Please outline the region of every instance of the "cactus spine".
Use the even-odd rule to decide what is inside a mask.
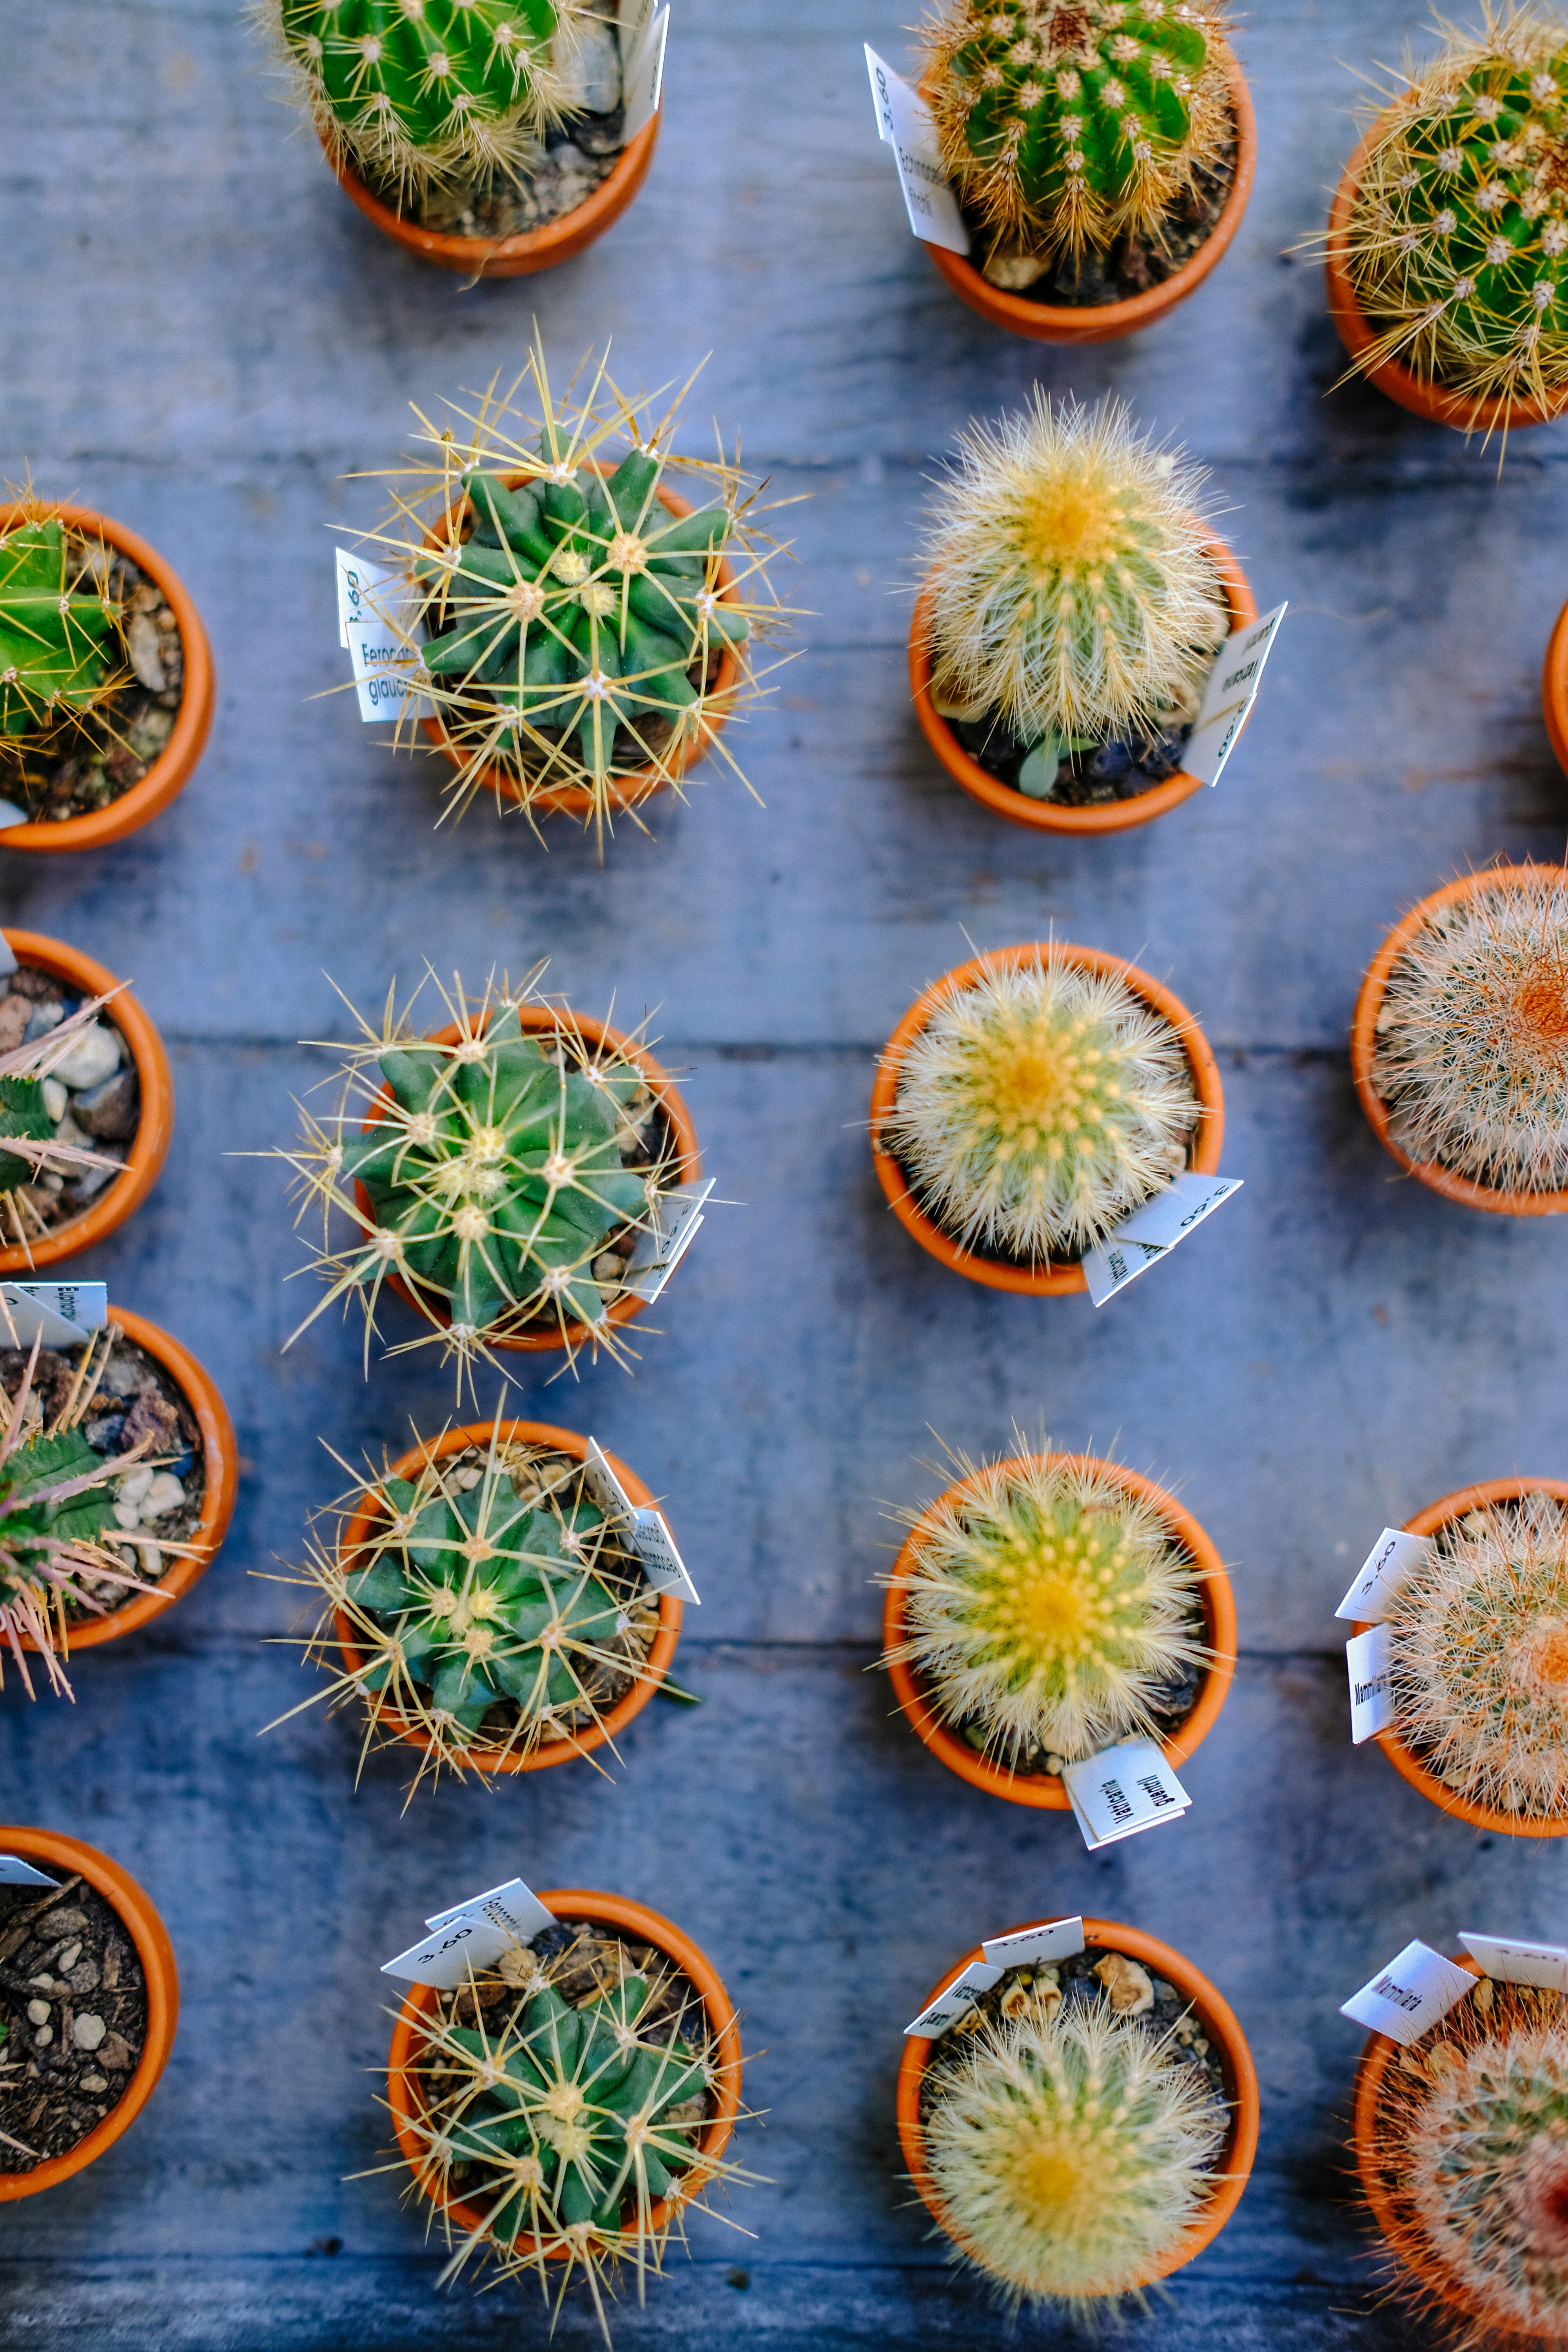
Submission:
[[[1087,247],[1103,248],[1122,234],[1158,237],[1163,216],[1190,186],[1195,168],[1215,162],[1229,134],[1223,11],[1201,0],[956,0],[927,32],[926,80],[944,163],[963,195],[998,237],[1019,236],[1037,252],[1078,255]]]
[[[118,604],[105,594],[70,586],[70,549],[59,518],[25,499],[26,519],[0,536],[0,736],[19,737],[49,732],[64,721],[81,718],[118,683]]]

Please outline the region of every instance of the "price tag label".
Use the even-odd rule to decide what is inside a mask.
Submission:
[[[398,569],[335,549],[341,645],[349,649],[362,722],[396,717],[409,699],[416,699],[424,667],[411,625],[405,619],[410,602],[406,582]]]
[[[1166,1255],[1237,1192],[1246,1181],[1219,1175],[1206,1176],[1189,1171],[1178,1176],[1166,1190],[1134,1212],[1107,1237],[1083,1255],[1082,1264],[1093,1305],[1098,1308]]]
[[[1559,1992],[1568,1991],[1568,1948],[1512,1939],[1493,1937],[1461,1930],[1459,1939],[1489,1978],[1551,1990]]]
[[[1192,1803],[1155,1742],[1148,1740],[1127,1741],[1065,1769],[1062,1780],[1087,1847],[1092,1852],[1166,1822],[1178,1820]]]
[[[1216,784],[1258,695],[1265,664],[1289,604],[1282,604],[1272,612],[1233,631],[1220,650],[1209,677],[1192,732],[1181,755],[1184,771],[1212,785]]]
[[[511,1946],[527,1942],[553,1922],[553,1916],[519,1878],[431,1916],[426,1937],[383,1965],[380,1972],[444,1990],[453,1990],[467,1982],[469,1975],[491,1966]]]
[[[650,1203],[647,1224],[637,1233],[632,1256],[622,1280],[622,1287],[648,1305],[656,1301],[703,1220],[702,1211],[713,1188],[712,1179],[700,1185],[677,1187],[660,1194]]]
[[[0,1853],[0,1885],[7,1885],[56,1887],[60,1882],[37,1870],[34,1865],[18,1856]]]
[[[1345,1644],[1351,1706],[1352,1744],[1359,1745],[1392,1726],[1394,1715],[1392,1684],[1392,1633],[1386,1624],[1377,1623]]]
[[[1416,1570],[1426,1562],[1433,1549],[1430,1538],[1385,1527],[1334,1614],[1337,1619],[1377,1624],[1392,1615],[1393,1604]]]
[[[100,1282],[9,1282],[0,1283],[0,1335],[9,1346],[28,1347],[40,1333],[44,1347],[67,1348],[86,1343],[93,1333],[105,1328],[108,1320],[106,1284]]]
[[[1370,1982],[1342,2005],[1341,2013],[1409,2047],[1476,1987],[1476,1978],[1419,1940],[1414,1940]]]
[[[1038,1963],[1048,1963],[1081,1953],[1086,1948],[1081,1916],[1047,1922],[982,1942],[985,1962],[1003,1969]]]
[[[892,147],[911,230],[920,239],[966,257],[971,239],[939,153],[932,121],[925,101],[867,45],[866,55],[880,139]]]
[[[642,1564],[647,1587],[652,1591],[676,1591],[695,1605],[700,1605],[700,1597],[677,1549],[666,1521],[656,1508],[634,1506],[596,1440],[588,1437],[584,1467],[586,1482],[600,1507],[616,1519]]]
[[[654,14],[647,0],[629,10],[624,3],[621,20],[621,49],[623,63],[623,142],[628,145],[658,111],[662,100],[662,82],[669,19],[668,5]],[[634,16],[629,39],[626,20],[629,12]]]
[[[972,1961],[939,1997],[904,2029],[905,2038],[917,2037],[933,2041],[972,2010],[979,1994],[994,1987],[1004,1972],[1002,1968],[985,1961]]]

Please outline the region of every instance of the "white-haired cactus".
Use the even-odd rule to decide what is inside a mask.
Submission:
[[[1047,254],[1077,255],[1087,247],[1104,248],[1121,234],[1158,237],[1163,218],[1192,183],[1194,170],[1215,160],[1229,132],[1224,10],[1207,0],[954,0],[927,30],[925,80],[947,173],[989,229]]]
[[[0,736],[49,736],[65,722],[80,719],[114,690],[122,677],[118,631],[121,606],[105,593],[72,585],[71,551],[59,517],[28,500],[23,503],[26,518],[0,535]]]

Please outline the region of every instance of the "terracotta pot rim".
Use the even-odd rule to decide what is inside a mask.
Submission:
[[[1171,1493],[1146,1476],[1108,1458],[1079,1454],[1012,1455],[996,1466],[1009,1471],[1044,1461],[1074,1470],[1102,1474],[1155,1509],[1200,1572],[1199,1598],[1214,1662],[1203,1669],[1197,1696],[1179,1729],[1161,1741],[1162,1752],[1173,1769],[1186,1762],[1215,1727],[1230,1690],[1237,1657],[1237,1619],[1233,1589],[1217,1549],[1203,1527]],[[1059,1776],[1011,1772],[963,1740],[940,1719],[909,1662],[886,1656],[902,1642],[908,1584],[917,1556],[940,1508],[980,1486],[983,1474],[977,1471],[952,1484],[928,1506],[902,1545],[885,1592],[882,1632],[885,1665],[900,1709],[920,1739],[948,1769],[984,1792],[1032,1809],[1068,1811],[1071,1806]]]
[[[1466,397],[1418,375],[1401,361],[1391,357],[1373,367],[1353,369],[1408,413],[1470,433],[1484,427],[1488,436],[1500,427],[1506,431],[1551,421],[1568,405],[1568,388],[1555,404],[1546,407],[1535,401],[1492,397]],[[1326,275],[1330,317],[1353,365],[1377,341],[1360,303],[1346,263],[1350,227],[1360,184],[1361,169],[1392,108],[1363,132],[1344,168],[1333,197],[1326,242]]]
[[[0,1247],[0,1275],[26,1277],[101,1242],[138,1208],[155,1184],[173,1139],[174,1091],[168,1061],[158,1030],[127,987],[104,1012],[131,1051],[141,1085],[141,1117],[125,1167],[81,1213],[33,1241],[31,1262],[17,1244]],[[68,945],[40,933],[7,927],[1,932],[20,965],[41,970],[90,998],[121,986],[107,968]]]
[[[733,647],[725,642],[712,693],[716,707],[710,719],[705,720],[701,738],[683,743],[667,775],[649,767],[622,780],[613,787],[614,809],[607,814],[628,814],[662,791],[673,787],[709,750],[728,719],[730,701],[741,676],[741,662]],[[580,817],[586,827],[596,813],[593,793],[580,786],[550,787],[526,798],[505,769],[492,762],[482,771],[481,784],[495,797],[500,814],[503,801],[528,815],[563,814]],[[421,725],[427,739],[453,767],[464,766],[464,755],[451,741],[437,713],[422,719]],[[696,510],[690,501],[660,485],[657,495],[668,511],[679,520]],[[729,558],[720,558],[720,598],[731,596],[738,583]],[[616,470],[604,460],[590,459],[584,464],[605,478]],[[503,475],[509,488],[530,478],[518,469]],[[424,544],[427,549],[438,544],[434,532],[427,532]]]
[[[1559,1819],[1541,1819],[1511,1812],[1465,1799],[1432,1774],[1394,1727],[1373,1735],[1379,1748],[1402,1778],[1439,1810],[1471,1827],[1514,1837],[1553,1838],[1568,1834],[1568,1812]],[[1568,1503],[1568,1481],[1515,1476],[1473,1484],[1438,1498],[1405,1523],[1405,1532],[1431,1536],[1476,1507],[1540,1493]],[[1371,1630],[1365,1621],[1352,1624],[1352,1636]]]
[[[1159,285],[1135,296],[1105,304],[1050,305],[992,286],[968,258],[928,243],[925,249],[933,266],[965,303],[989,321],[1033,341],[1073,346],[1114,340],[1157,322],[1195,290],[1217,265],[1234,239],[1251,194],[1258,152],[1256,120],[1248,88],[1234,52],[1225,44],[1225,58],[1237,139],[1236,163],[1230,190],[1207,237],[1188,260]]]
[[[1074,808],[1035,800],[996,777],[963,747],[950,723],[936,709],[931,688],[930,615],[934,593],[934,574],[927,573],[911,620],[908,651],[910,683],[917,719],[927,741],[944,768],[965,793],[1005,820],[1037,831],[1084,835],[1104,835],[1133,829],[1164,814],[1203,789],[1203,780],[1182,770],[1151,790],[1129,801]],[[1257,621],[1257,603],[1235,554],[1218,540],[1205,542],[1221,574],[1235,629]]]
[[[1202,2017],[1210,2039],[1219,2043],[1234,2091],[1229,2129],[1216,2165],[1214,2191],[1205,2207],[1169,2253],[1136,2283],[1142,2288],[1186,2265],[1217,2236],[1239,2203],[1255,2159],[1259,2126],[1259,2097],[1256,2068],[1239,2022],[1215,1986],[1179,1952],[1154,1937],[1121,1922],[1083,1916],[1086,1946],[1115,1951],[1163,1976]],[[906,2036],[898,2072],[895,2104],[900,2146],[910,2181],[937,2224],[961,2250],[978,2262],[973,2248],[952,2230],[923,2163],[923,2135],[919,2114],[921,2080],[936,2043]],[[948,1969],[928,1995],[924,2007],[940,1996],[965,1967],[984,1958],[978,1944]],[[1055,1914],[1020,1925],[1035,1926],[1074,1915]]]
[[[1484,890],[1516,886],[1555,874],[1563,878],[1563,869],[1549,866],[1507,864],[1489,866],[1451,882],[1420,900],[1385,937],[1366,972],[1357,997],[1351,1034],[1352,1074],[1362,1108],[1380,1143],[1405,1173],[1456,1203],[1502,1215],[1533,1216],[1568,1213],[1568,1191],[1526,1194],[1491,1187],[1455,1174],[1437,1161],[1414,1162],[1393,1139],[1389,1111],[1372,1083],[1377,1021],[1391,972],[1411,940],[1439,908]]]
[[[599,1720],[574,1736],[541,1744],[528,1754],[478,1748],[465,1758],[462,1768],[485,1777],[536,1771],[568,1763],[608,1745],[648,1703],[668,1673],[682,1626],[684,1603],[678,1594],[668,1591],[658,1594],[659,1624],[647,1655],[646,1675]],[[425,1464],[489,1441],[496,1423],[485,1421],[447,1430],[437,1438],[418,1441],[393,1465],[388,1475],[412,1478]],[[586,1457],[586,1436],[552,1424],[514,1418],[500,1423],[504,1440],[547,1445],[582,1461]],[[366,1488],[339,1540],[339,1557],[351,1558],[369,1538],[377,1511],[376,1490]],[[653,1507],[656,1497],[636,1474],[613,1453],[602,1450],[634,1506]],[[433,1746],[429,1735],[390,1711],[381,1717],[382,1726],[402,1743],[427,1754]],[[335,1640],[346,1670],[353,1673],[363,1661],[348,1618],[342,1610],[335,1612]]]
[[[899,1160],[880,1148],[881,1125],[893,1108],[903,1055],[939,1002],[978,980],[990,967],[1016,967],[1052,954],[1096,971],[1115,973],[1178,1031],[1203,1111],[1189,1171],[1208,1175],[1217,1171],[1224,1134],[1223,1093],[1216,1059],[1194,1017],[1170,990],[1125,959],[1069,942],[1051,940],[995,949],[953,968],[922,991],[903,1015],[879,1060],[870,1104],[871,1150],[877,1175],[888,1202],[901,1223],[929,1254],[951,1269],[988,1287],[1031,1297],[1058,1297],[1088,1292],[1081,1262],[1074,1261],[1037,1269],[959,1246],[915,1202]]]
[[[421,228],[384,204],[345,162],[334,161],[326,139],[321,142],[329,164],[351,201],[389,239],[416,257],[473,278],[535,274],[576,257],[615,224],[638,193],[651,163],[662,114],[662,107],[623,149],[610,173],[581,204],[553,221],[500,238],[470,237]]]
[[[560,1918],[582,1918],[630,1934],[659,1949],[692,1984],[701,1999],[721,2057],[718,2067],[719,2111],[706,2125],[696,2161],[683,2178],[706,2177],[730,2141],[740,2113],[742,2063],[739,2043],[739,2021],[722,1980],[700,1948],[663,1916],[633,1900],[594,1890],[548,1888],[536,1898]],[[420,2191],[460,2230],[473,2230],[484,2219],[475,2209],[445,2198],[425,2170],[424,2151],[413,2125],[425,2107],[411,2063],[416,2036],[435,2002],[434,1988],[416,1986],[405,1996],[394,2027],[388,2061],[388,2097],[400,2150]],[[649,2234],[659,2231],[670,2216],[669,2200],[660,2200],[649,2212]],[[520,2236],[520,2247],[535,2242]]]
[[[110,1306],[107,1321],[121,1328],[125,1338],[152,1355],[180,1388],[197,1423],[203,1454],[205,1486],[201,1517],[189,1541],[204,1548],[197,1558],[177,1559],[153,1592],[136,1595],[122,1607],[101,1618],[91,1617],[71,1625],[62,1662],[80,1652],[120,1639],[159,1619],[188,1592],[212,1564],[231,1523],[238,1488],[237,1447],[232,1421],[217,1385],[198,1360],[167,1332],[130,1310]],[[24,1637],[23,1649],[35,1653],[37,1645]]]
[[[169,740],[143,777],[104,808],[61,820],[30,822],[0,828],[0,848],[49,853],[98,848],[129,836],[165,808],[184,788],[198,763],[211,728],[215,687],[211,650],[195,604],[172,567],[156,550],[126,527],[93,509],[65,500],[39,501],[69,530],[98,535],[127,557],[161,589],[176,619],[185,665],[182,698]],[[0,534],[8,531],[24,512],[20,501],[0,503]]]
[[[28,2174],[0,2174],[0,2202],[15,2201],[53,2187],[89,2166],[129,2129],[151,2096],[163,2071],[174,2042],[179,2013],[179,1978],[173,1948],[163,1920],[146,1893],[122,1866],[83,1841],[39,1829],[5,1826],[0,1829],[0,1850],[15,1853],[38,1865],[58,1867],[65,1877],[77,1873],[114,1910],[134,1942],[146,1983],[147,2028],[141,2055],[121,2096],[100,2121],[68,2151],[43,2162]]]
[[[1560,765],[1568,768],[1568,604],[1564,604],[1553,627],[1543,664],[1542,679],[1543,717],[1552,746]]]

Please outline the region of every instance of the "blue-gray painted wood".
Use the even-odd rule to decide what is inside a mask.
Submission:
[[[234,1532],[216,1567],[163,1625],[79,1663],[76,1706],[0,1701],[4,1812],[92,1838],[143,1879],[177,1943],[186,2006],[167,2079],[134,2131],[82,2179],[0,2216],[0,2310],[17,2346],[294,2352],[543,2342],[543,2315],[512,2295],[437,2297],[435,2255],[378,2162],[384,1955],[438,1905],[508,1874],[618,1888],[669,1912],[708,1948],[745,2011],[756,2188],[734,2203],[751,2240],[701,2221],[621,2345],[983,2346],[999,2333],[982,2293],[952,2281],[899,2184],[889,2096],[903,2020],[974,1935],[1063,1906],[1127,1918],[1174,1941],[1219,1981],[1253,2039],[1265,2097],[1260,2162],[1233,2224],[1134,2334],[1152,2352],[1396,2343],[1348,2201],[1343,2133],[1358,2036],[1336,2004],[1412,1934],[1561,1933],[1564,1857],[1449,1824],[1348,1740],[1334,1601],[1373,1533],[1464,1479],[1561,1466],[1559,1339],[1568,1302],[1568,1234],[1467,1215],[1396,1180],[1353,1105],[1343,1041],[1361,967],[1403,907],[1473,860],[1563,850],[1568,794],[1540,722],[1537,669],[1568,579],[1568,427],[1520,436],[1505,466],[1354,386],[1324,398],[1340,368],[1316,268],[1283,251],[1317,224],[1350,136],[1351,62],[1396,55],[1420,15],[1385,0],[1255,8],[1242,39],[1262,124],[1258,192],[1232,253],[1197,297],[1146,336],[1072,357],[1023,346],[962,310],[907,234],[889,159],[875,140],[858,40],[902,57],[900,6],[679,5],[659,156],[633,212],[584,259],[545,278],[468,289],[384,247],[280,110],[232,9],[91,0],[16,28],[0,197],[0,464],[127,520],[171,557],[207,615],[221,682],[212,748],[185,796],[148,832],[99,856],[0,863],[0,919],[62,935],[134,979],[172,1046],[180,1119],[159,1192],[89,1266],[208,1361],[233,1403],[247,1467]],[[405,1357],[362,1380],[356,1333],[331,1322],[279,1356],[303,1303],[279,1170],[258,1160],[324,1066],[292,1041],[335,1033],[328,971],[363,1003],[429,959],[472,979],[542,956],[577,1004],[655,1014],[724,1197],[665,1298],[635,1371],[521,1372],[517,1408],[596,1432],[660,1491],[706,1598],[679,1654],[701,1709],[648,1708],[609,1781],[584,1769],[401,1801],[402,1767],[378,1759],[355,1795],[346,1721],[256,1731],[303,1694],[287,1589],[261,1580],[341,1481],[318,1440],[357,1460],[448,1410],[437,1369]],[[373,488],[340,477],[395,460],[407,411],[518,365],[535,316],[556,362],[608,335],[629,383],[658,383],[711,352],[700,398],[793,509],[805,653],[743,735],[762,811],[715,774],[609,848],[474,816],[437,836],[428,769],[390,758],[338,685],[328,526],[372,519]],[[1294,600],[1257,716],[1219,791],[1118,842],[1039,843],[971,806],[933,767],[909,713],[902,649],[923,479],[966,417],[1022,398],[1032,384],[1122,394],[1208,462],[1260,604]],[[984,1801],[924,1756],[872,1674],[889,1503],[923,1499],[931,1428],[970,1452],[1005,1444],[1012,1426],[1108,1447],[1177,1483],[1235,1569],[1245,1659],[1222,1724],[1189,1769],[1190,1819],[1091,1863],[1068,1822]],[[994,1297],[925,1260],[883,1210],[863,1143],[873,1053],[916,988],[968,951],[1057,929],[1166,974],[1222,1051],[1237,1202],[1110,1309]],[[594,2340],[575,2305],[556,2341]]]

